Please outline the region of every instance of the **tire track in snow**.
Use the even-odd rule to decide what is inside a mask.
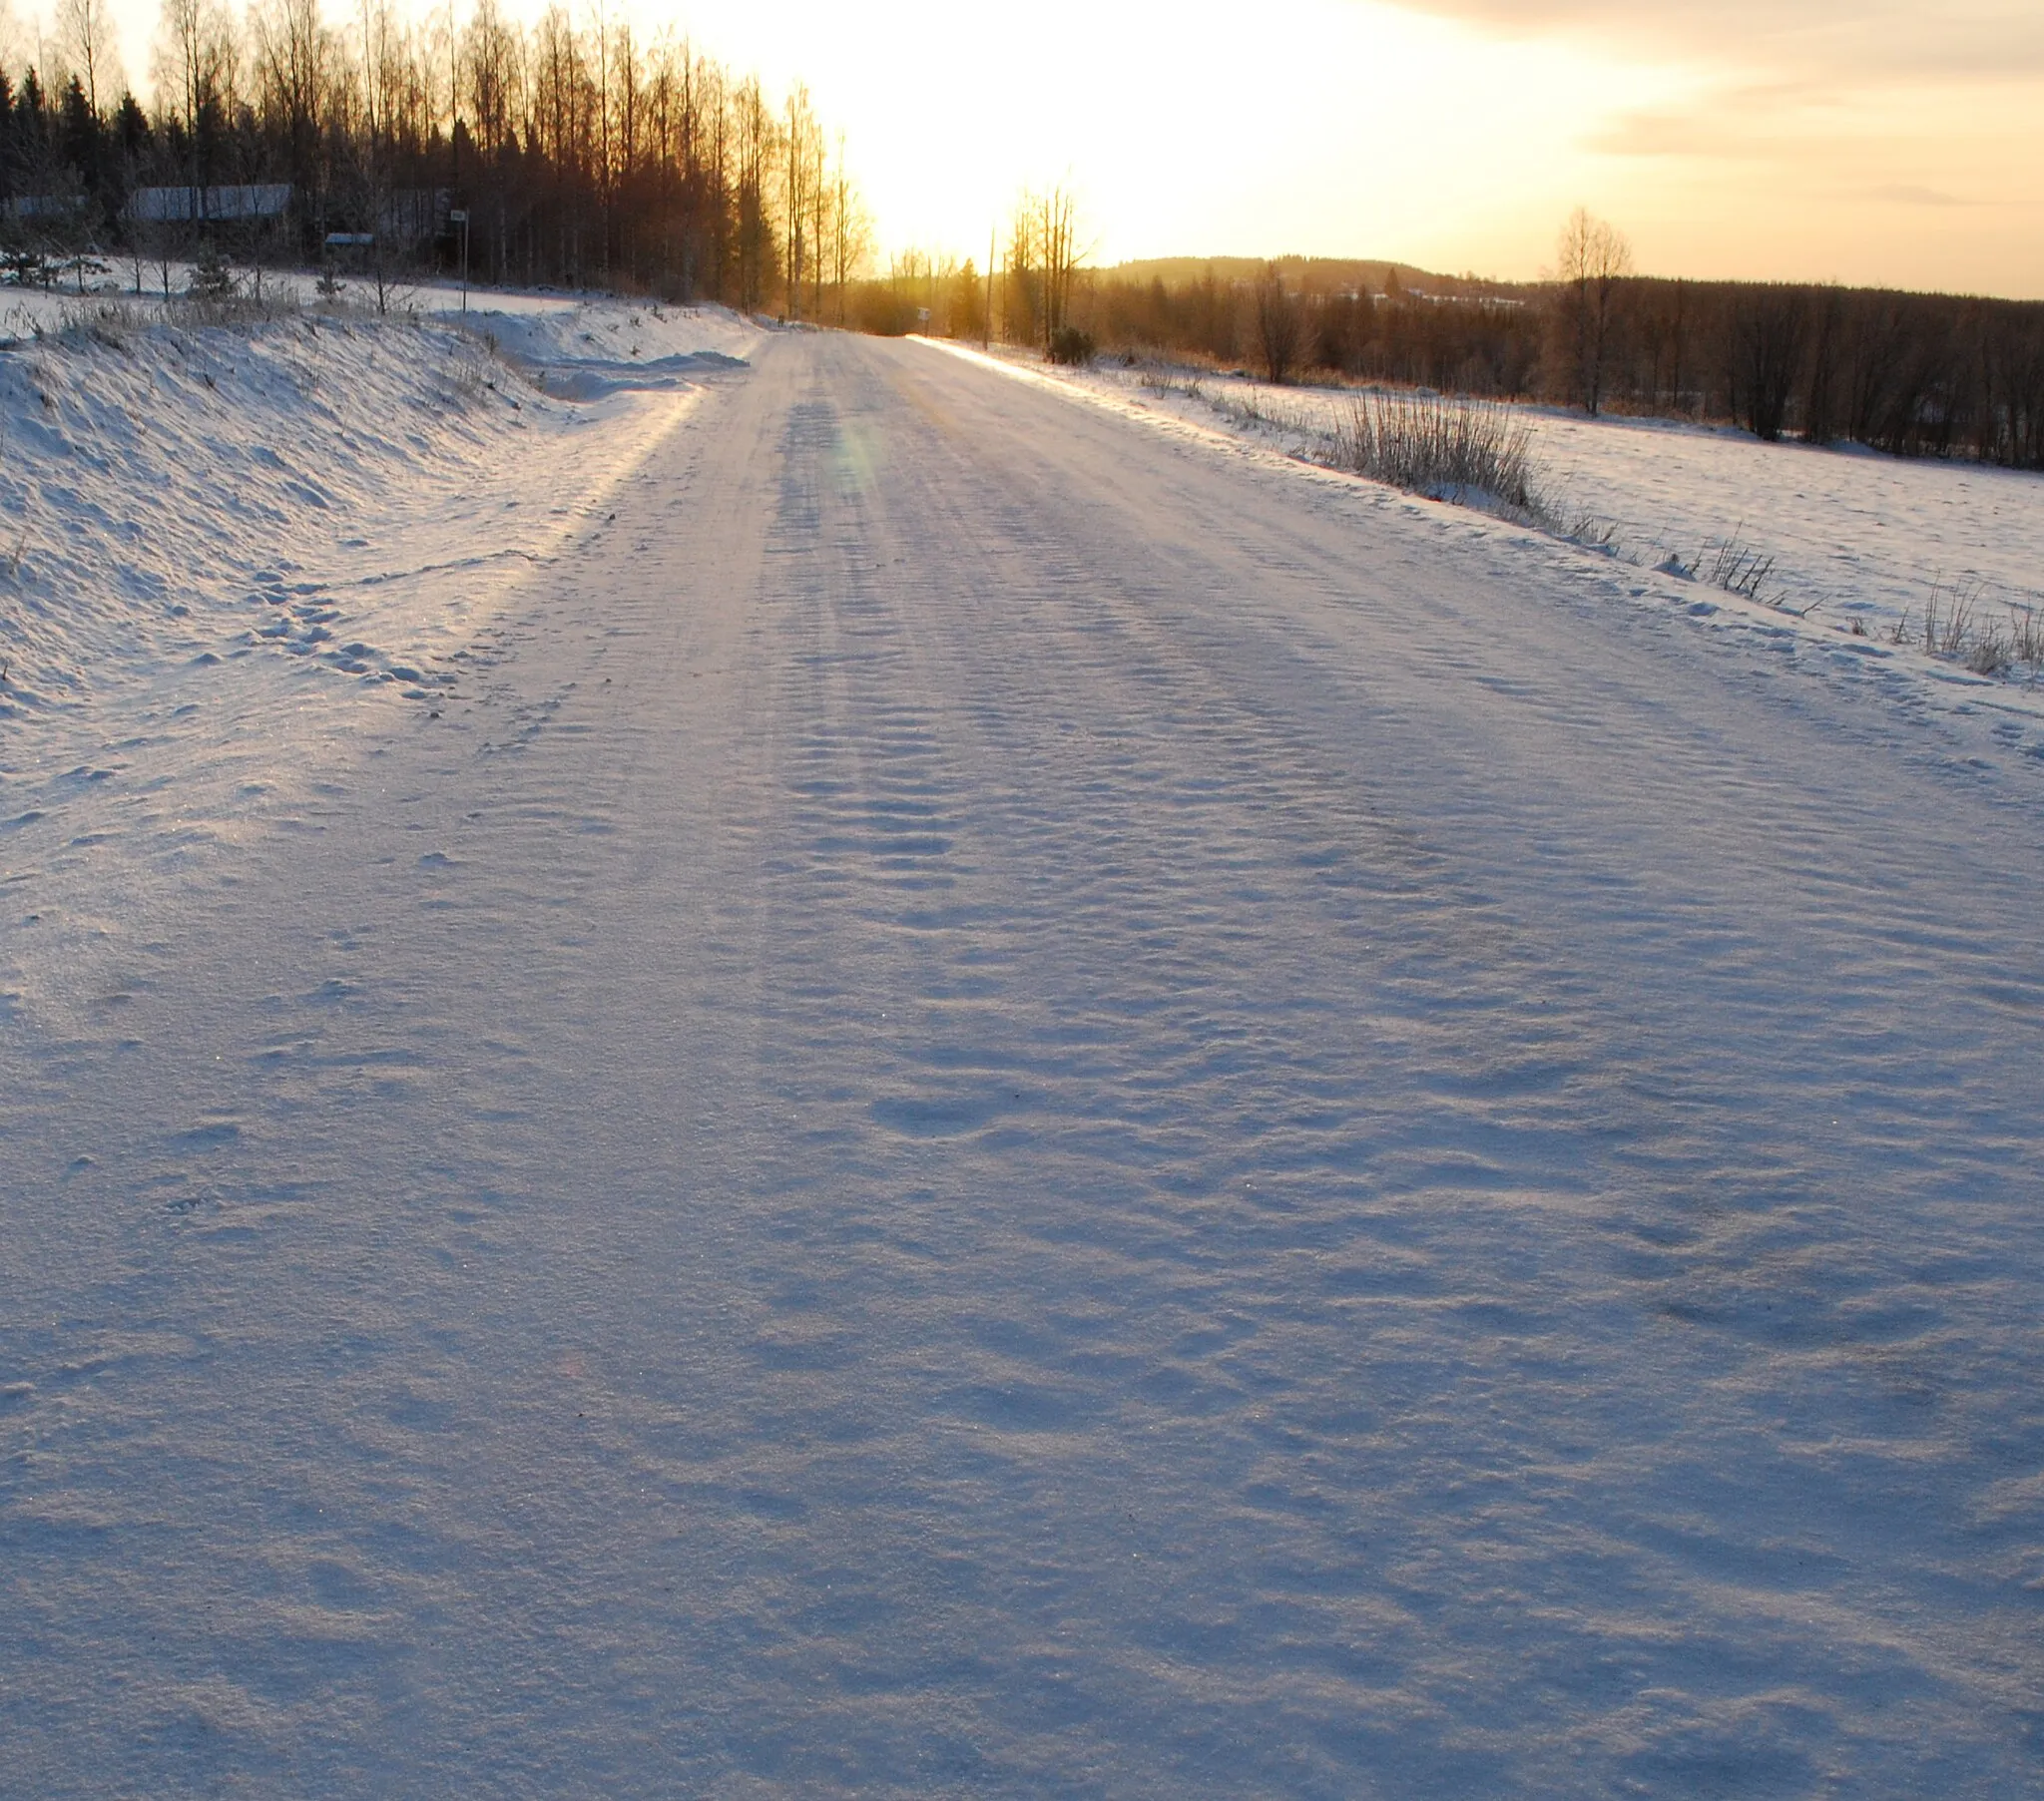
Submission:
[[[26,1627],[2,1662],[14,1757],[44,1791],[494,1787],[509,1792],[1427,1793],[2021,1789],[2033,1768],[2038,1491],[2029,920],[2035,851],[1987,830],[2018,807],[1650,621],[1618,629],[1506,549],[1096,420],[906,349],[822,336],[783,339],[619,495],[619,519],[523,598],[472,711],[363,757],[372,775],[195,905],[165,907],[160,952],[60,1043],[3,1040],[11,1108],[0,1514]]]

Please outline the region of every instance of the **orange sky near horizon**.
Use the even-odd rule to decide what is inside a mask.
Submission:
[[[1642,271],[1673,275],[1847,280],[2044,298],[2044,8],[2037,0],[1915,4],[1899,0],[1706,0],[1686,5],[1599,0],[1267,0],[1256,10],[1201,0],[1166,8],[1117,0],[1044,0],[1021,22],[791,0],[767,8],[729,0],[625,0],[639,30],[671,22],[737,69],[757,69],[772,88],[805,79],[824,118],[842,129],[886,249],[917,246],[984,258],[989,227],[1022,186],[1067,179],[1079,194],[1093,259],[1219,254],[1351,254],[1522,279],[1540,274],[1568,210],[1584,204],[1628,232]],[[145,87],[159,0],[113,0],[127,71]],[[13,8],[15,57],[35,42],[34,0],[0,0]]]

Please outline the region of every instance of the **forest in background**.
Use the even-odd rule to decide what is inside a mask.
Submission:
[[[1379,259],[1172,259],[1060,271],[1057,299],[1047,303],[1046,258],[1021,228],[998,250],[994,279],[974,265],[907,256],[856,292],[852,312],[867,327],[1036,344],[1057,355],[1060,329],[1067,351],[1168,358],[1284,381],[1304,379],[1387,384],[1623,413],[1740,424],[1763,438],[1855,443],[1893,453],[1969,458],[2021,469],[2044,469],[2044,303],[1809,284],[1669,279],[1634,274],[1622,236],[1581,213],[1564,227],[1554,277],[1534,284],[1445,275]]]
[[[866,256],[868,225],[844,159],[800,85],[778,103],[672,34],[642,43],[628,23],[551,7],[528,29],[485,0],[458,27],[450,11],[414,18],[385,0],[365,0],[345,26],[325,23],[315,0],[258,0],[240,16],[212,0],[167,0],[155,50],[155,108],[113,87],[104,0],[64,0],[39,66],[0,71],[0,269],[17,281],[83,285],[115,259],[132,259],[138,286],[146,263],[214,257],[356,269],[384,282],[405,273],[458,273],[464,248],[477,281],[622,288],[679,300],[708,299],[799,317],[840,316],[849,281]]]

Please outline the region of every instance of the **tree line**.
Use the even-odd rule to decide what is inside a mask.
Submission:
[[[1609,411],[1741,424],[1763,438],[1856,443],[1898,454],[1968,458],[2022,469],[2044,469],[2044,303],[1815,284],[1681,280],[1638,275],[1622,233],[1581,212],[1563,229],[1552,276],[1522,284],[1432,273],[1401,264],[1329,259],[1174,259],[1067,273],[1058,318],[1104,351],[1156,354],[1251,370],[1274,382],[1316,377],[1392,384]],[[894,287],[919,295],[937,331],[977,337],[987,329],[983,281],[957,265],[926,264],[920,277]],[[1026,257],[1017,301],[1002,305],[1003,278],[994,283],[993,334],[1048,347]]]
[[[1736,421],[1764,439],[1847,440],[1899,454],[1967,457],[2024,469],[2044,469],[2044,303],[1818,284],[1681,281],[1637,276],[1624,234],[1579,209],[1562,231],[1556,275],[1545,296],[1545,391],[1596,413],[1606,407]]]
[[[844,158],[800,84],[778,102],[671,33],[643,42],[627,21],[550,7],[529,29],[486,0],[458,24],[450,11],[415,19],[387,0],[363,0],[345,24],[328,24],[315,0],[256,0],[239,16],[217,0],[166,0],[154,52],[154,105],[108,91],[113,63],[103,0],[61,0],[57,31],[34,64],[0,73],[0,246],[17,270],[50,271],[114,252],[320,260],[332,256],[454,271],[465,249],[477,280],[613,287],[812,318],[838,313],[868,248],[869,225]]]

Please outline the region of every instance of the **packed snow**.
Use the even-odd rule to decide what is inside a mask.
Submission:
[[[32,1794],[2014,1795],[2044,1771],[2044,1219],[2033,1074],[2044,1046],[2044,771],[2024,693],[1953,672],[1646,572],[1490,517],[1371,489],[1096,383],[1084,393],[913,344],[539,305],[484,332],[294,323],[0,352],[10,442],[33,445],[20,696],[0,720],[0,1730],[9,1782]]]

